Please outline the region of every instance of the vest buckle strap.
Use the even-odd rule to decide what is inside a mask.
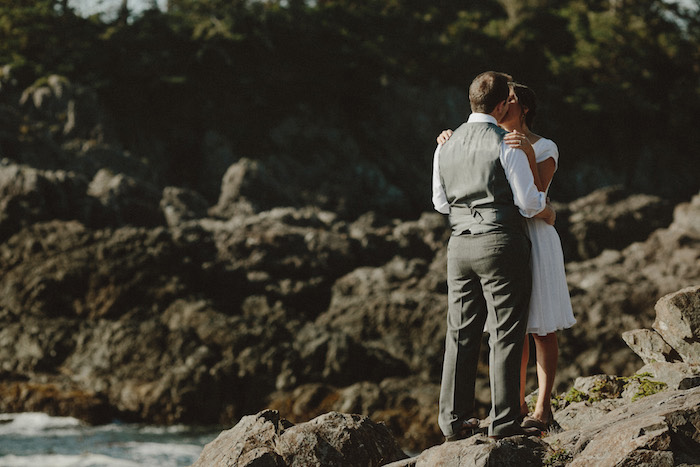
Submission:
[[[481,223],[484,219],[480,212],[475,208],[473,206],[469,206],[472,216],[478,223]]]

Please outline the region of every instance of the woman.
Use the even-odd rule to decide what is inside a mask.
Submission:
[[[531,263],[533,282],[527,331],[533,338],[535,344],[538,385],[538,397],[534,411],[529,416],[525,396],[525,386],[527,365],[529,358],[529,338],[525,342],[521,365],[521,414],[525,416],[522,426],[546,430],[553,422],[551,399],[558,357],[558,345],[555,331],[571,327],[576,321],[573,315],[565,274],[564,263],[560,239],[554,227],[539,219],[526,219],[527,232],[532,242],[532,259]],[[511,99],[508,112],[500,125],[510,132],[503,140],[510,146],[522,149],[528,156],[536,185],[540,191],[547,192],[558,164],[558,148],[554,142],[536,134],[531,131],[536,113],[536,100],[534,92],[526,86],[512,82],[515,98]],[[441,144],[451,137],[451,130],[445,130],[436,140]]]

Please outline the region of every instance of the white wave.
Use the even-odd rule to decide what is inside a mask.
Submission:
[[[172,444],[148,442],[130,442],[124,446],[128,451],[131,458],[138,461],[146,463],[153,460],[158,459],[159,461],[158,465],[163,466],[168,462],[172,465],[176,465],[177,460],[188,459],[196,460],[203,450],[202,446],[187,444]]]
[[[75,455],[43,455],[37,455],[21,456],[11,455],[0,457],[0,467],[35,467],[40,466],[63,467],[143,467],[143,465],[132,461],[122,459],[118,459],[102,455],[93,454]]]
[[[6,414],[0,414],[0,435],[13,434],[30,436],[39,434],[47,431],[60,430],[64,432],[72,431],[83,426],[80,421],[71,417],[56,417],[50,416],[44,413],[33,413]]]
[[[74,418],[66,417],[54,417],[41,413],[21,413],[17,414],[0,414],[0,467],[126,467],[143,466],[174,467],[190,465],[198,458],[205,444],[215,438],[219,431],[212,427],[211,431],[183,425],[173,426],[149,426],[117,423],[95,426],[85,424]]]

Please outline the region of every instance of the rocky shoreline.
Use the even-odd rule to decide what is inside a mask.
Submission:
[[[329,412],[361,414],[386,425],[403,449],[418,452],[443,441],[434,421],[444,336],[446,222],[442,215],[426,211],[408,219],[393,218],[375,202],[360,217],[350,218],[289,197],[309,190],[268,172],[262,163],[234,155],[215,135],[207,140],[225,163],[197,186],[164,186],[155,166],[121,148],[93,93],[56,76],[25,90],[12,89],[11,69],[0,76],[0,117],[16,134],[3,133],[0,150],[0,412],[39,411],[101,423],[116,419],[151,423],[230,424],[268,408],[293,423],[303,423]],[[558,204],[558,225],[567,260],[567,273],[577,325],[560,335],[561,360],[556,390],[565,392],[578,377],[600,374],[634,375],[639,360],[621,338],[622,332],[652,326],[655,302],[663,295],[700,283],[700,195],[675,207],[665,199],[609,187],[567,204]],[[480,415],[485,418],[489,397],[486,377],[478,387]],[[487,374],[484,355],[479,372]],[[201,193],[219,193],[213,201]]]
[[[411,458],[402,451],[398,439],[391,437],[384,423],[377,424],[365,416],[330,412],[297,426],[280,417],[279,412],[269,410],[247,417],[206,446],[195,466],[254,465],[305,466],[313,465],[410,467],[421,466],[548,466],[687,466],[700,464],[700,285],[664,297],[658,303],[654,329],[629,331],[626,338],[631,341],[631,335],[654,333],[666,345],[660,348],[639,344],[653,339],[637,339],[631,347],[648,363],[630,377],[599,375],[577,378],[571,390],[555,398],[553,427],[541,437],[516,436],[496,441],[485,436],[488,420],[483,420],[480,432],[464,440],[436,445]]]

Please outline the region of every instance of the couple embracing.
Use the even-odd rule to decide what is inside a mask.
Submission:
[[[469,88],[471,112],[468,121],[452,132],[443,133],[438,139],[433,168],[433,203],[436,210],[449,216],[452,233],[448,244],[447,261],[448,300],[447,326],[438,422],[447,442],[465,438],[479,427],[479,420],[474,417],[475,383],[481,337],[485,326],[489,333],[489,362],[492,405],[488,435],[497,439],[509,436],[539,434],[552,420],[550,398],[558,351],[554,332],[575,324],[566,283],[560,240],[553,226],[556,214],[548,203],[546,194],[558,161],[558,151],[554,143],[531,132],[536,106],[534,95],[527,87],[514,83],[508,74],[486,71],[475,78]],[[532,334],[537,348],[537,369],[540,391],[534,413],[530,417],[524,399],[525,371],[528,359],[526,334]]]

